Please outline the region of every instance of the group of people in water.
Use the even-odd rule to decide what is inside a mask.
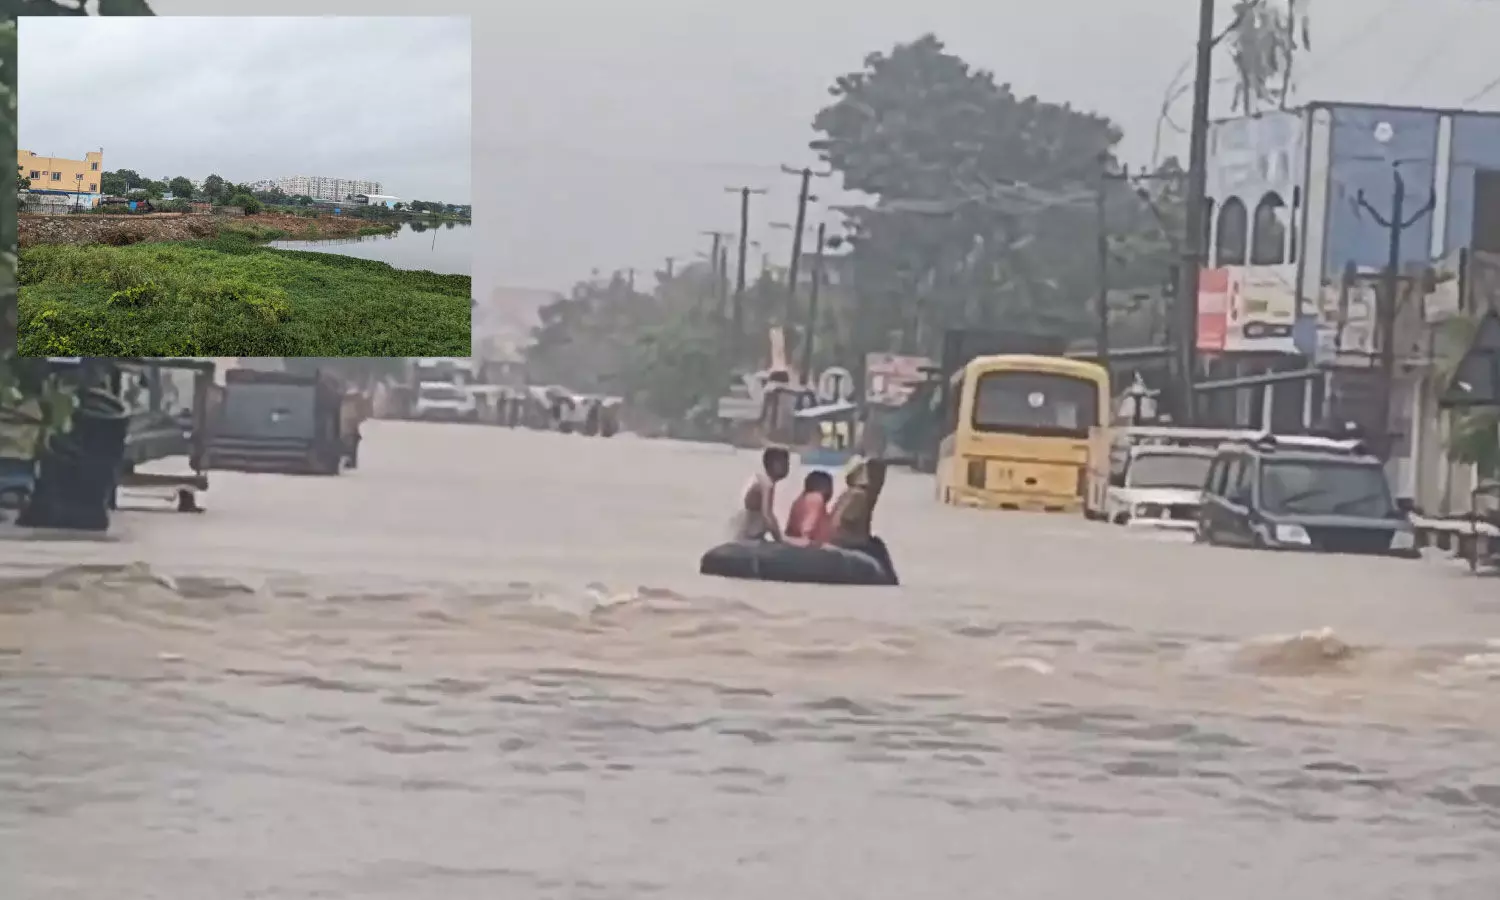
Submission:
[[[823,470],[811,471],[804,479],[802,492],[793,502],[783,527],[777,520],[775,510],[776,486],[790,475],[790,453],[784,448],[774,447],[763,451],[760,468],[743,491],[735,519],[734,540],[771,541],[806,547],[835,547],[859,552],[871,557],[894,577],[893,566],[884,542],[872,532],[873,513],[886,480],[887,464],[882,460],[853,459],[844,470],[845,490],[835,498],[834,476]]]

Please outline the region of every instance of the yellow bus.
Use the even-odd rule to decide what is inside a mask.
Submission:
[[[1053,356],[1002,355],[975,358],[952,377],[945,398],[946,427],[940,444],[937,477],[939,499],[946,504],[994,509],[1080,513],[1089,483],[1090,445],[1109,427],[1111,402],[1108,371],[1097,364]]]

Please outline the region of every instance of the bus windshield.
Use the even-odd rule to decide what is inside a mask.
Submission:
[[[1020,371],[995,371],[981,374],[976,381],[972,423],[976,430],[984,432],[1008,432],[1028,435],[1083,438],[1088,436],[1089,429],[1100,424],[1099,389],[1095,382],[1081,377],[1048,372]]]

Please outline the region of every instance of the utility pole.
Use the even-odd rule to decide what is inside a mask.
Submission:
[[[702,230],[700,234],[711,238],[712,242],[709,256],[712,274],[716,277],[720,274],[719,270],[720,254],[724,239],[732,235],[728,232],[713,230]]]
[[[723,279],[722,258],[723,240],[731,235],[727,232],[712,230],[704,230],[699,233],[711,238],[712,242],[709,254],[711,286],[708,296],[712,299],[719,300],[718,314],[721,318],[725,312],[720,295],[720,286]]]
[[[805,338],[803,342],[800,367],[804,384],[812,385],[813,381],[813,371],[815,336],[818,319],[818,303],[820,287],[823,276],[824,250],[826,243],[826,223],[819,223],[817,230],[817,241],[815,250]]]
[[[719,247],[716,266],[717,272],[716,282],[718,298],[718,315],[721,320],[725,319],[729,300],[728,255],[728,245]]]
[[[675,257],[671,256],[665,257],[664,275],[666,281],[670,281],[674,278],[675,264]]]
[[[1430,195],[1426,203],[1409,217],[1405,217],[1406,186],[1397,163],[1392,165],[1393,183],[1390,217],[1384,216],[1369,203],[1362,189],[1357,194],[1357,205],[1369,213],[1374,220],[1388,231],[1388,253],[1386,266],[1377,300],[1377,326],[1375,333],[1379,340],[1379,370],[1377,386],[1377,437],[1382,459],[1389,459],[1391,447],[1390,425],[1396,361],[1395,333],[1400,295],[1402,233],[1434,210],[1436,198],[1435,191]]]
[[[1206,259],[1204,216],[1205,212],[1207,149],[1212,78],[1212,52],[1217,42],[1214,33],[1214,0],[1200,0],[1186,196],[1185,229],[1177,306],[1178,320],[1178,375],[1179,391],[1176,423],[1191,426],[1198,417],[1194,382],[1197,368],[1197,335],[1198,295],[1201,270]]]
[[[800,176],[800,185],[797,209],[793,229],[794,237],[788,274],[787,303],[785,319],[788,324],[795,318],[796,300],[804,230],[806,226],[806,213],[809,202],[818,199],[810,193],[811,180],[814,176],[822,178],[830,176],[832,171],[815,173],[810,167],[797,168],[782,164],[782,171],[786,174]]]
[[[736,359],[743,336],[743,322],[744,316],[743,303],[746,284],[750,198],[752,194],[767,194],[766,189],[753,189],[747,186],[725,188],[726,192],[740,194],[740,224],[738,238],[738,256],[735,289],[731,313],[732,345]]]
[[[1096,354],[1100,365],[1108,369],[1110,354],[1110,328],[1108,299],[1109,289],[1109,237],[1106,218],[1106,190],[1110,175],[1108,168],[1109,156],[1107,152],[1101,152],[1099,159],[1101,165],[1100,180],[1095,193],[1096,233],[1097,308],[1096,337]]]

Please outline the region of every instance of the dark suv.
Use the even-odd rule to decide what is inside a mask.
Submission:
[[[1203,493],[1196,536],[1203,543],[1276,549],[1418,557],[1411,519],[1395,504],[1381,461],[1367,453],[1359,442],[1306,437],[1278,437],[1267,435],[1248,441],[1221,445],[1209,470]]]

